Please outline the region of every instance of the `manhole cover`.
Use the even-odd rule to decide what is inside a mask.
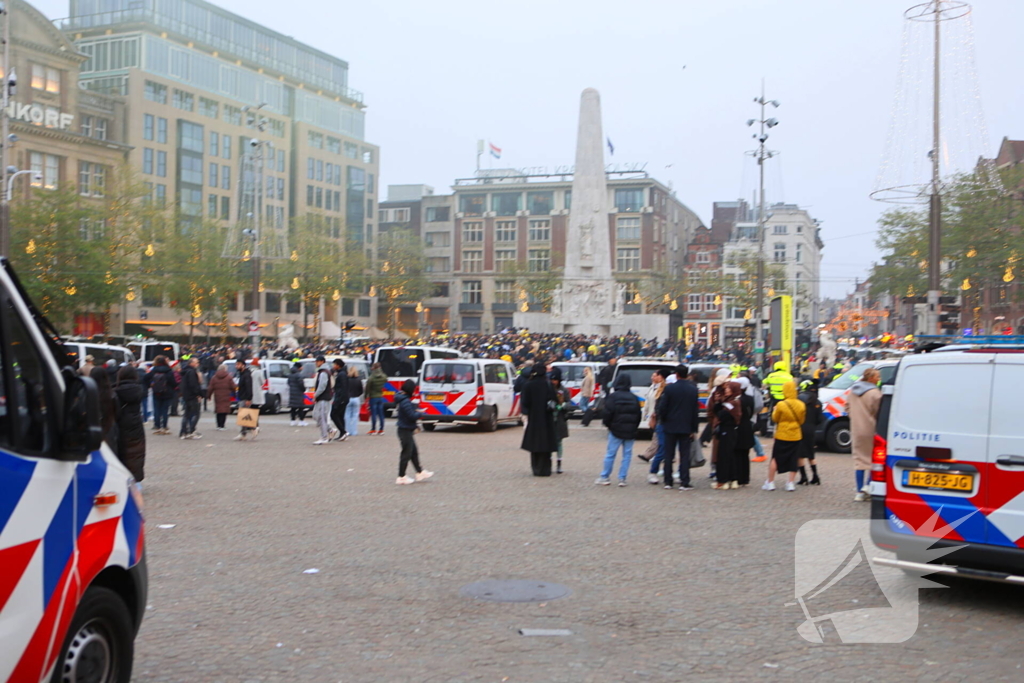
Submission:
[[[465,585],[459,591],[464,596],[488,601],[503,602],[542,602],[562,598],[571,594],[571,590],[567,587],[560,584],[528,580],[488,580]]]

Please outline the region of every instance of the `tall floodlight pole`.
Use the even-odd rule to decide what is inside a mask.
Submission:
[[[10,193],[7,189],[8,185],[7,181],[8,167],[12,159],[9,151],[11,144],[9,129],[8,107],[10,96],[14,94],[15,82],[14,70],[10,57],[10,40],[11,2],[0,3],[0,12],[3,16],[2,53],[3,89],[0,113],[0,133],[2,137],[0,141],[0,255],[10,257],[11,232],[9,214]]]
[[[765,303],[765,262],[764,255],[766,207],[764,183],[765,161],[776,154],[767,149],[766,142],[769,137],[767,131],[780,123],[774,118],[766,118],[766,105],[770,104],[777,109],[780,105],[779,100],[766,100],[763,79],[761,95],[753,100],[760,106],[760,118],[747,120],[747,125],[751,126],[758,121],[760,125],[760,132],[754,136],[759,142],[759,148],[753,153],[757,160],[759,171],[758,245],[757,249],[755,341],[755,358],[758,365],[764,361],[764,325],[763,314]],[[756,352],[759,347],[762,351]]]
[[[934,11],[934,52],[933,75],[933,141],[931,154],[932,168],[931,194],[929,200],[929,226],[928,315],[927,328],[930,333],[939,334],[939,308],[941,293],[941,208],[940,179],[941,121],[940,100],[941,26],[943,7],[943,0],[936,0]]]

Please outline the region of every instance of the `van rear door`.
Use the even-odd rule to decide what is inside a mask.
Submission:
[[[987,479],[986,517],[988,522],[988,544],[1024,548],[1024,426],[1017,397],[1024,382],[1024,358],[1020,354],[1002,353],[996,356],[990,416]]]
[[[420,384],[420,406],[425,412],[427,416],[434,415],[448,416],[471,415],[476,408],[476,398],[480,387],[476,364],[467,361],[462,363],[446,362],[433,362],[427,361],[422,368]]]
[[[492,401],[497,408],[497,418],[502,419],[510,416],[513,403],[513,391],[511,383],[511,375],[506,364],[500,361],[486,363],[484,367],[484,396]]]
[[[894,531],[931,537],[982,543],[986,542],[985,498],[990,479],[987,474],[989,416],[993,370],[990,356],[986,354],[936,354],[902,367],[896,384],[890,416],[887,464],[889,471],[885,505],[890,528]]]

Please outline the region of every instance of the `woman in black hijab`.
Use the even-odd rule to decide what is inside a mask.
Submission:
[[[522,441],[521,448],[531,453],[531,465],[534,476],[551,476],[551,453],[557,449],[557,440],[554,415],[557,404],[557,396],[554,388],[547,379],[545,363],[537,362],[532,368],[528,379],[522,391],[520,400],[522,413],[527,419]]]

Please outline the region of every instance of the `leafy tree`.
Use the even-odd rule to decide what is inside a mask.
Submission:
[[[542,310],[549,311],[552,301],[553,292],[562,283],[563,275],[563,268],[549,268],[543,271],[530,271],[529,267],[516,261],[505,262],[502,268],[503,276],[515,282],[515,287],[520,293],[521,303],[527,303],[541,306]]]
[[[416,303],[429,294],[430,283],[424,272],[424,263],[422,245],[418,237],[410,229],[397,229],[380,234],[378,245],[378,261],[369,280],[372,295],[376,295],[385,305],[389,335],[393,336],[395,329],[395,312],[402,303]]]

